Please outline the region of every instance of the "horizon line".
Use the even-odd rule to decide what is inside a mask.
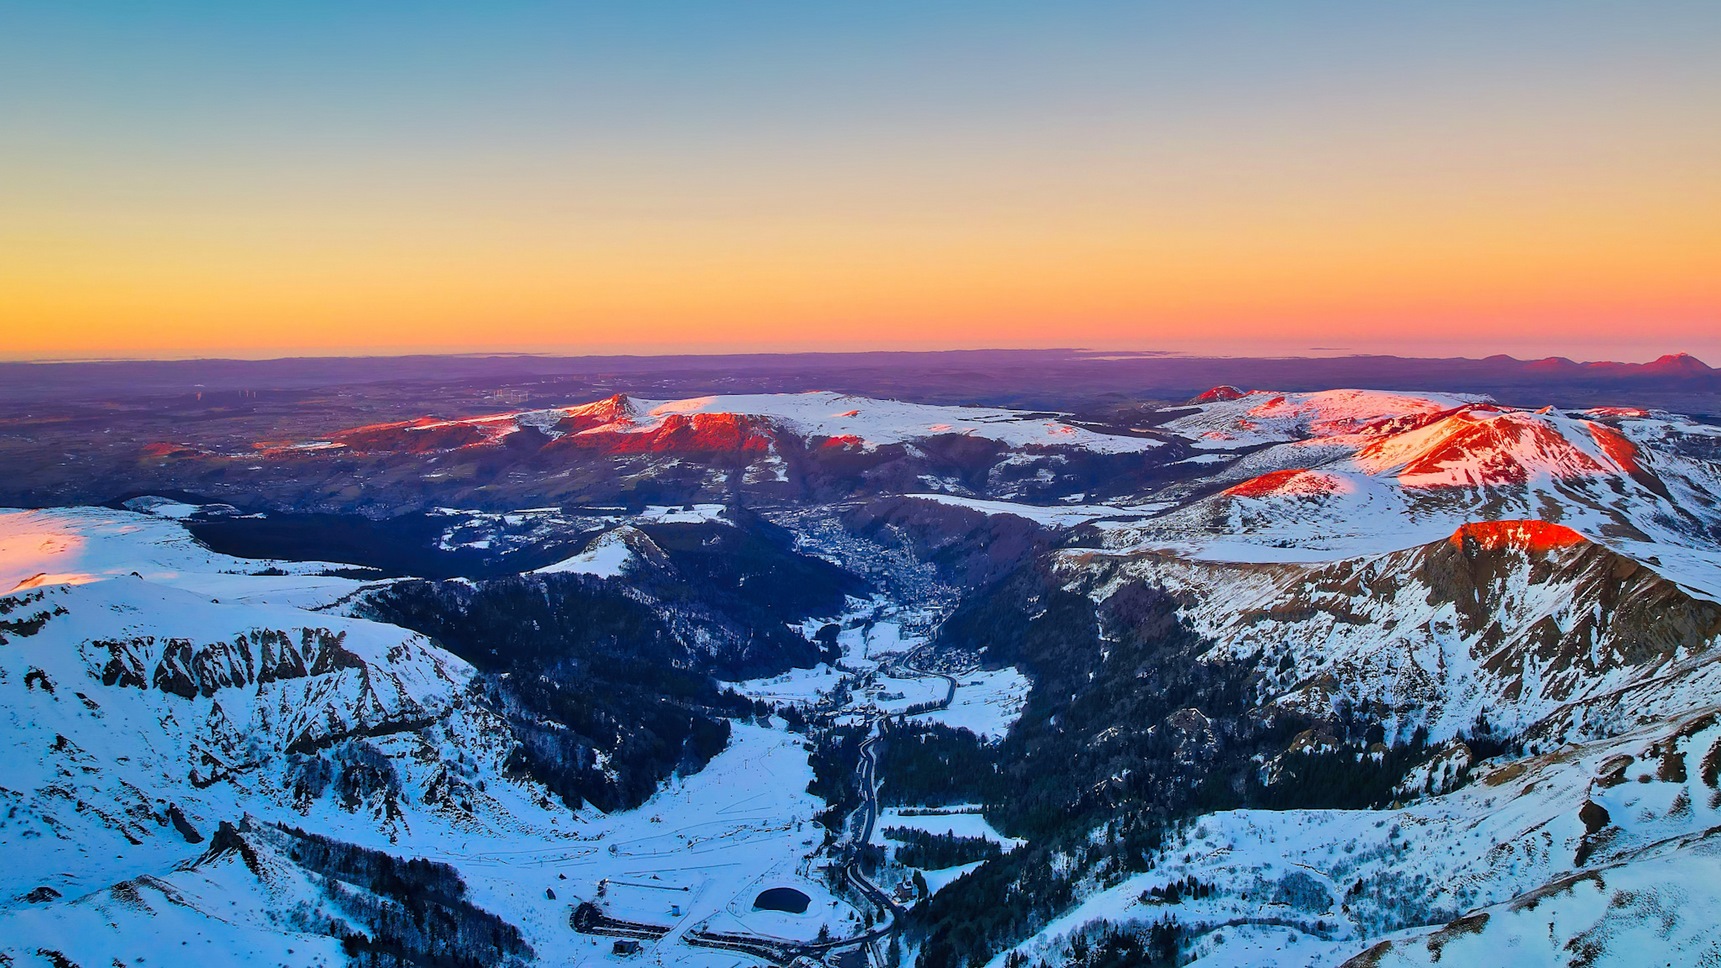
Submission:
[[[457,359],[462,360],[588,360],[727,359],[747,357],[785,357],[924,356],[951,354],[1063,354],[1094,357],[1096,362],[1137,359],[1291,360],[1383,358],[1409,360],[1485,362],[1491,360],[1508,360],[1519,363],[1564,362],[1582,366],[1601,364],[1642,366],[1668,359],[1686,358],[1707,366],[1707,362],[1687,351],[1672,350],[1639,363],[1615,359],[1580,360],[1560,354],[1524,357],[1503,352],[1477,356],[1457,355],[1443,356],[1361,351],[1347,352],[1337,347],[1309,347],[1313,354],[1267,353],[1257,355],[1165,349],[1127,349],[1096,347],[1032,347],[978,346],[919,349],[701,351],[682,352],[588,353],[496,350],[492,351],[342,353],[296,353],[277,356],[239,356],[226,355],[0,358],[0,366],[57,366],[143,364],[232,363],[264,364],[324,361]]]

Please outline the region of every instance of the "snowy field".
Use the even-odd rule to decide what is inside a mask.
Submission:
[[[924,637],[906,630],[902,619],[895,616],[888,606],[881,611],[875,607],[873,615],[861,628],[846,630],[838,639],[845,649],[845,660],[852,653],[856,659],[873,661],[885,655],[906,653],[923,645],[925,641]]]
[[[175,519],[98,507],[48,510],[0,510],[0,593],[40,585],[82,583],[132,574],[160,584],[194,584],[221,575],[252,576],[269,569],[300,577],[352,566],[329,563],[240,558],[219,554],[200,544]],[[325,588],[356,588],[359,583],[343,579],[319,579]]]
[[[576,841],[525,836],[508,843],[486,838],[459,844],[403,841],[399,849],[455,864],[467,878],[476,904],[493,910],[515,912],[544,964],[638,962],[612,958],[612,938],[578,935],[567,926],[569,904],[599,899],[610,916],[672,927],[664,940],[646,943],[646,960],[709,968],[746,962],[735,954],[689,947],[678,939],[694,928],[809,940],[826,924],[834,935],[849,932],[858,921],[851,907],[835,900],[813,872],[808,858],[816,852],[824,834],[811,819],[824,804],[803,791],[813,777],[800,736],[780,730],[736,723],[729,747],[697,775],[672,782],[638,809],[608,816],[598,815],[573,830]],[[779,885],[804,891],[813,901],[803,916],[751,909],[758,892]]]
[[[841,627],[836,640],[841,653],[838,663],[850,670],[873,671],[880,665],[880,657],[904,654],[924,644],[925,637],[905,630],[907,623],[925,624],[928,616],[918,611],[903,613],[887,600],[877,598],[869,600],[850,599],[851,609],[845,615],[806,622],[800,629],[810,639],[827,623]],[[795,669],[781,675],[727,683],[729,687],[746,696],[771,702],[811,705],[835,688],[844,675],[828,662],[809,669]],[[928,688],[916,679],[907,682],[918,694]],[[936,698],[942,697],[942,680],[928,680],[938,684]],[[901,701],[896,706],[905,707],[911,701]]]
[[[748,697],[774,703],[812,705],[835,686],[843,675],[829,664],[822,663],[810,669],[796,669],[782,675],[758,679],[725,683],[728,687]]]
[[[938,813],[917,813],[928,808],[893,807],[882,809],[875,827],[874,843],[891,843],[882,833],[886,828],[901,827],[966,838],[984,838],[1000,844],[1007,850],[1020,846],[1024,841],[1001,834],[985,819],[977,805],[973,806],[940,808]]]
[[[967,729],[985,739],[1000,740],[1022,713],[1032,683],[1014,667],[992,671],[977,670],[957,676],[958,687],[949,708],[927,714],[921,718],[953,727]]]
[[[936,677],[914,678],[900,678],[880,674],[874,680],[874,685],[861,693],[857,698],[862,702],[869,703],[890,714],[901,713],[912,707],[936,702],[943,699],[947,691],[947,685],[944,680]]]
[[[1006,501],[976,499],[941,493],[913,493],[904,496],[979,511],[988,515],[1011,515],[1025,519],[1050,529],[1070,528],[1100,519],[1132,519],[1152,516],[1165,508],[1164,504],[1151,504],[1135,506],[1115,506],[1099,504],[1068,504],[1057,506],[1032,505]]]

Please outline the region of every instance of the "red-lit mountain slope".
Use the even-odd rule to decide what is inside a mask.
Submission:
[[[1417,396],[1357,390],[1303,394],[1254,394],[1200,405],[1161,428],[1185,437],[1192,447],[1231,459],[1217,477],[1166,494],[1180,505],[1158,519],[1109,529],[1105,541],[1110,549],[1166,548],[1203,558],[1270,561],[1329,560],[1405,548],[1437,540],[1465,523],[1505,519],[1545,519],[1634,557],[1664,565],[1671,577],[1721,591],[1714,566],[1721,552],[1721,429],[1686,417],[1625,407],[1575,411],[1517,408],[1435,394]]]

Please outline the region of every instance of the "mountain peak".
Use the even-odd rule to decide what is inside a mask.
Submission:
[[[1285,496],[1311,496],[1334,493],[1346,490],[1346,485],[1342,478],[1321,471],[1305,468],[1289,468],[1269,472],[1247,480],[1226,489],[1223,494],[1234,497],[1263,498]]]
[[[1674,374],[1707,374],[1715,372],[1713,368],[1689,353],[1680,352],[1664,355],[1643,366],[1646,371]]]
[[[613,420],[637,415],[640,411],[632,399],[626,393],[616,393],[606,398],[577,406],[565,408],[567,413],[607,417]]]
[[[1583,364],[1585,369],[1617,376],[1658,376],[1673,377],[1710,375],[1718,372],[1688,352],[1665,354],[1650,362],[1641,364],[1600,361]]]
[[[1588,543],[1588,538],[1568,527],[1537,519],[1472,522],[1460,525],[1449,539],[1450,543],[1468,552],[1481,551],[1494,551],[1509,548],[1538,552]]]
[[[556,429],[565,434],[572,434],[612,425],[631,423],[641,412],[631,398],[621,392],[606,398],[584,404],[563,408]]]
[[[1232,385],[1220,385],[1203,392],[1193,400],[1197,403],[1208,403],[1230,401],[1240,399],[1246,395],[1243,391]]]

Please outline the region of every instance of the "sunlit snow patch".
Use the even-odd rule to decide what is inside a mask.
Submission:
[[[534,570],[533,574],[577,573],[603,578],[615,578],[621,576],[636,555],[628,542],[630,535],[638,533],[634,528],[622,527],[602,534],[591,541],[585,549],[578,554],[550,565]]]

